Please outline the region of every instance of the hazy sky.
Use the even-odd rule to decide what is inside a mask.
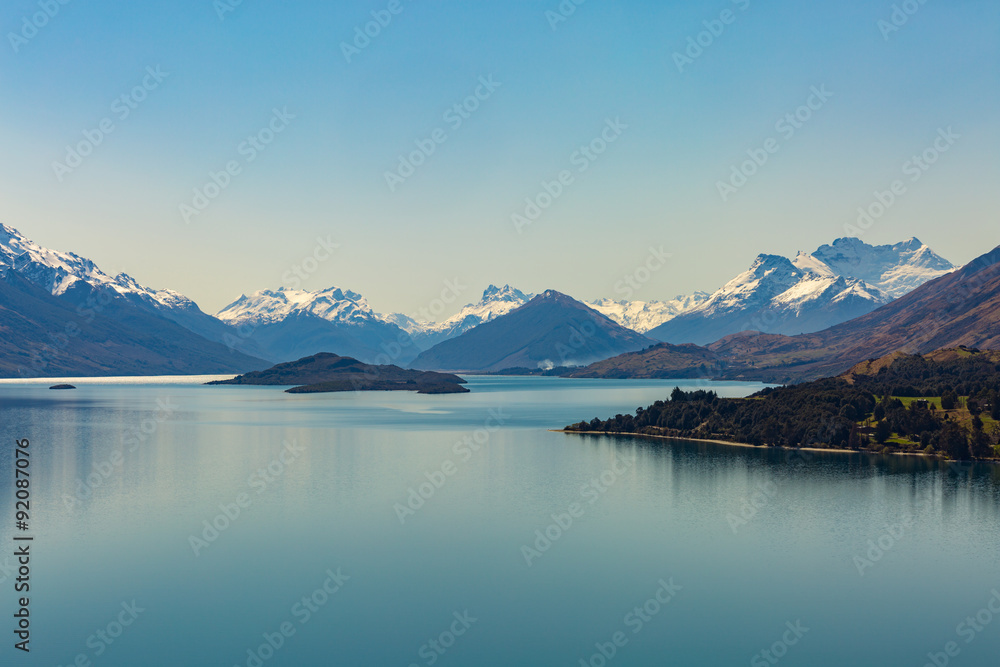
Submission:
[[[0,219],[42,244],[93,258],[106,272],[126,271],[148,286],[181,290],[210,313],[252,290],[280,287],[325,238],[340,246],[301,283],[310,290],[336,285],[362,292],[378,311],[416,313],[456,279],[465,287],[456,304],[474,301],[491,281],[537,292],[551,287],[583,299],[618,296],[614,285],[647,261],[652,246],[673,256],[632,298],[660,299],[721,286],[763,252],[791,255],[836,239],[897,180],[899,196],[862,236],[866,242],[890,243],[917,236],[951,261],[962,264],[1000,243],[996,220],[1000,205],[1000,7],[995,0],[910,0],[894,20],[892,0],[586,1],[565,18],[558,0],[267,2],[260,0],[81,1],[7,0],[0,7]],[[544,192],[543,181],[560,196],[520,233],[511,218]],[[750,156],[767,161],[724,201],[718,185]],[[428,139],[436,150],[401,183],[385,176]],[[186,222],[212,172],[227,188],[208,187],[215,199]],[[934,165],[906,164],[929,148]],[[775,124],[798,110],[800,120]]]

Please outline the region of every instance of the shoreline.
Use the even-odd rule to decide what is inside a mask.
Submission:
[[[885,454],[863,450],[835,449],[829,448],[803,447],[799,448],[783,446],[759,446],[731,441],[685,437],[623,432],[589,431],[578,431],[562,429],[549,429],[550,432],[577,435],[590,435],[623,436],[717,444],[721,445],[762,450],[803,451],[821,453],[854,454],[861,454],[877,456],[884,456]],[[888,455],[899,456],[918,457],[946,463],[951,462],[956,463],[960,461],[935,457],[926,457],[923,453],[913,452],[893,452]],[[986,459],[966,462],[1000,465],[1000,461],[993,459]]]
[[[789,451],[801,451],[854,454],[871,454],[873,453],[860,450],[809,448],[798,448],[782,446],[760,446],[732,441],[660,435],[626,432],[586,431],[578,431],[562,429],[550,429],[551,432],[580,435],[599,435],[639,437],[680,441],[698,442],[716,444],[761,450],[775,449]]]

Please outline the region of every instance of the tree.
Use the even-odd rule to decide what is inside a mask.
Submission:
[[[952,390],[948,390],[943,393],[941,399],[941,405],[943,410],[953,410],[956,408],[958,401],[958,395]]]
[[[890,425],[885,421],[881,421],[876,425],[874,437],[878,444],[883,444],[887,441],[891,434]]]
[[[938,449],[944,452],[948,457],[959,460],[966,460],[970,458],[970,452],[968,438],[964,429],[956,423],[950,420],[946,420],[938,437]]]

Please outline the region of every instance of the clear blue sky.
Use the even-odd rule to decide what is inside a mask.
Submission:
[[[615,296],[614,284],[645,261],[652,245],[674,255],[633,298],[655,299],[719,287],[764,251],[788,255],[832,241],[897,178],[907,189],[862,238],[884,244],[917,236],[957,264],[999,244],[1000,177],[1000,8],[994,0],[929,0],[892,33],[878,27],[894,12],[890,0],[704,2],[587,0],[566,21],[552,22],[560,0],[398,1],[402,11],[348,63],[341,46],[391,0],[281,3],[245,0],[221,18],[213,0],[70,1],[35,32],[23,22],[41,11],[36,0],[9,0],[0,6],[0,219],[46,245],[91,257],[108,271],[126,271],[145,284],[182,290],[212,313],[245,292],[279,287],[292,266],[311,255],[321,235],[341,245],[302,285],[312,290],[337,285],[364,293],[377,310],[415,313],[455,278],[469,287],[457,301],[475,301],[486,284],[508,282],[528,292],[555,288],[583,299]],[[519,234],[510,219],[563,170],[572,170],[574,180],[542,216]],[[384,175],[438,127],[448,139],[393,193]],[[723,202],[717,183],[772,137],[779,148],[747,183]],[[232,160],[242,170],[205,210],[186,223],[179,207]],[[52,166],[106,118],[115,127],[81,164],[60,179]],[[914,183],[903,163],[933,145],[939,129],[950,127],[961,137]],[[620,119],[628,127],[582,174],[573,153],[601,135],[607,119]],[[457,129],[443,114],[477,90],[480,76],[502,84]],[[807,102],[813,85],[834,93],[790,138],[775,123]],[[275,107],[296,115],[262,152],[240,145],[270,124]],[[721,34],[680,72],[673,57],[705,28],[705,20]],[[122,101],[145,78],[149,88],[124,120]],[[168,75],[158,84],[146,71],[157,66]],[[730,24],[710,24],[729,8]]]

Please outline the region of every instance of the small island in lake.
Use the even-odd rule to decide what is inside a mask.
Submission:
[[[59,384],[50,387],[50,390],[75,390],[76,388],[75,386],[68,384]]]
[[[322,353],[295,361],[279,364],[267,370],[249,373],[230,380],[209,382],[210,385],[255,385],[278,386],[300,385],[286,391],[290,393],[320,393],[362,391],[414,391],[421,394],[439,394],[468,393],[465,380],[454,374],[403,369],[392,365],[377,366],[364,363],[356,359],[328,353]]]
[[[625,415],[580,422],[566,427],[565,432],[630,434],[666,438],[716,441],[756,446],[828,449],[876,452],[886,454],[920,454],[959,460],[1000,460],[1000,353],[960,347],[916,356],[901,352],[862,362],[841,376],[801,384],[765,389],[744,399],[720,398],[715,392],[702,390],[686,392],[676,387],[669,399]]]

